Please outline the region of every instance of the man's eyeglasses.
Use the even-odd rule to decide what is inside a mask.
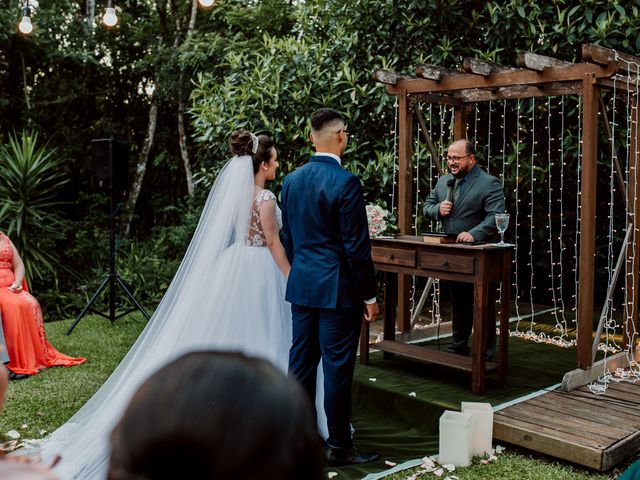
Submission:
[[[467,154],[469,155],[461,156],[446,156],[446,158],[447,162],[456,163],[460,162],[459,161],[472,155],[473,154]]]

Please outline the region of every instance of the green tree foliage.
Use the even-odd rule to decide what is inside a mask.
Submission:
[[[55,278],[55,271],[61,268],[54,247],[55,241],[66,237],[67,226],[54,209],[61,203],[56,199],[61,187],[69,181],[61,167],[64,163],[63,159],[56,156],[57,152],[46,145],[38,145],[38,134],[31,132],[24,132],[20,135],[10,134],[7,145],[0,145],[0,197],[4,199],[0,212],[0,223],[12,239],[24,262],[27,279],[43,279],[47,274]]]
[[[394,187],[395,98],[370,79],[377,67],[411,74],[420,62],[459,69],[465,56],[489,59],[512,66],[519,51],[531,51],[579,62],[579,45],[590,42],[634,54],[640,47],[640,14],[632,2],[592,0],[511,1],[335,0],[219,0],[211,9],[198,11],[192,36],[185,36],[192,4],[190,0],[147,2],[124,0],[116,1],[120,23],[108,30],[98,22],[105,3],[95,4],[95,22],[88,21],[86,2],[51,0],[34,7],[34,32],[29,38],[16,33],[20,5],[0,5],[0,134],[31,127],[56,148],[71,179],[56,199],[69,202],[64,211],[76,234],[62,243],[48,237],[64,255],[63,262],[75,275],[63,275],[60,288],[67,292],[100,279],[108,254],[105,241],[108,223],[105,194],[91,190],[90,138],[126,138],[131,144],[130,169],[139,158],[148,132],[150,105],[157,104],[158,119],[146,174],[137,205],[132,237],[120,247],[120,262],[129,277],[128,258],[144,258],[156,251],[163,227],[183,223],[185,210],[196,216],[210,182],[228,155],[226,140],[231,130],[242,126],[272,134],[277,141],[284,174],[303,162],[310,152],[307,125],[309,112],[328,104],[346,113],[351,139],[346,157],[347,167],[363,177],[368,201],[388,203]],[[191,98],[186,148],[198,181],[195,200],[189,203],[177,132],[179,98]],[[145,283],[131,271],[131,283]],[[185,248],[190,234],[180,230]]]
[[[570,61],[580,61],[580,45],[591,42],[632,53],[640,42],[638,7],[619,2],[523,1],[493,2],[357,0],[347,3],[334,0],[310,1],[296,5],[294,27],[290,35],[264,34],[255,41],[220,47],[210,59],[215,68],[201,70],[196,78],[191,112],[196,141],[207,150],[201,180],[208,184],[228,155],[226,139],[232,129],[242,127],[273,134],[279,149],[282,176],[306,160],[310,153],[307,122],[310,112],[322,106],[333,106],[347,114],[351,139],[345,157],[346,167],[361,175],[368,200],[388,204],[393,190],[395,132],[394,97],[372,82],[371,74],[377,67],[411,74],[420,62],[459,69],[464,57],[476,57],[514,66],[518,51],[531,51]],[[519,151],[520,175],[515,176],[515,154],[508,155],[504,186],[513,211],[515,199],[511,192],[518,186],[522,192],[534,189],[534,218],[547,218],[550,167],[545,149],[559,150],[558,142],[534,147],[531,135],[543,136],[549,106],[541,99],[534,104],[522,102],[520,132],[515,131],[514,103],[510,104],[504,132],[494,103],[492,132],[487,131],[488,105],[479,105],[480,129],[472,134],[479,146],[479,156],[487,165],[489,135],[495,139],[503,137]],[[563,148],[569,162],[563,188],[565,192],[577,189],[578,113],[576,103],[566,102],[565,121],[572,127],[563,133]],[[535,228],[534,259],[521,259],[526,272],[532,260],[539,279],[548,278],[547,230]],[[430,191],[428,166],[422,157],[417,166],[422,175],[418,195],[420,203]],[[601,187],[604,195],[608,186],[609,155],[603,138]],[[562,242],[572,242],[576,211],[571,204],[564,221],[573,222],[565,230]],[[451,130],[435,142],[442,152],[451,138]],[[524,213],[519,219],[523,236],[529,232],[529,221]],[[449,129],[440,123],[449,121],[435,115],[433,127]],[[560,137],[560,126],[556,118],[551,125],[555,137]],[[538,289],[538,300],[547,301],[548,289]],[[599,222],[599,236],[606,238],[606,222]],[[555,173],[552,186],[557,195],[559,174]],[[418,231],[428,227],[418,215]],[[526,174],[533,171],[536,179],[532,185]],[[553,227],[557,231],[561,218],[553,218]],[[529,199],[518,198],[523,210]],[[599,260],[606,266],[606,256],[600,255]],[[557,98],[551,107],[558,110]],[[530,122],[535,115],[537,126]],[[518,134],[521,143],[515,146]]]

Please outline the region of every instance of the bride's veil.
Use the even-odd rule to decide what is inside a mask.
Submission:
[[[75,478],[90,479],[105,478],[108,461],[108,437],[134,391],[153,371],[187,351],[202,348],[201,331],[211,328],[212,318],[203,311],[202,300],[210,294],[210,276],[219,257],[232,244],[245,241],[249,222],[254,186],[251,156],[232,157],[218,176],[208,197],[192,240],[174,278],[148,324],[122,361],[102,387],[69,421],[44,440],[39,448],[44,462],[49,461],[59,454],[63,457],[55,471],[62,479]]]

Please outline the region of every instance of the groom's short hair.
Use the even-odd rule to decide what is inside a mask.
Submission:
[[[311,116],[311,125],[312,131],[317,132],[321,131],[326,126],[331,123],[340,122],[345,123],[344,118],[341,113],[334,109],[330,108],[321,108],[314,112]]]

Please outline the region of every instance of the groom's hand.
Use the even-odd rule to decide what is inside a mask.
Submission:
[[[368,322],[372,322],[378,314],[379,312],[379,308],[377,302],[370,304],[366,304],[365,302],[365,306],[364,319]]]

